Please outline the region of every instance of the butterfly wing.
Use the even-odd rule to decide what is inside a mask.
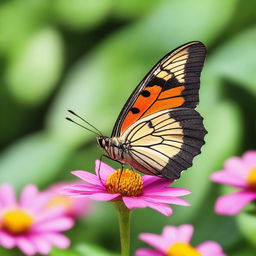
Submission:
[[[127,128],[140,119],[151,114],[167,109],[171,109],[181,107],[195,108],[199,100],[198,95],[200,76],[206,53],[206,47],[200,42],[197,41],[188,43],[180,47],[168,54],[161,60],[156,65],[146,76],[138,86],[137,86],[124,106],[119,116],[112,132],[112,137],[118,137],[125,132]]]
[[[122,140],[129,145],[129,153],[130,165],[142,172],[167,178],[172,179],[176,179],[180,177],[181,171],[188,168],[192,165],[192,161],[195,156],[200,153],[200,149],[204,143],[204,136],[206,133],[202,121],[202,117],[194,109],[184,108],[178,108],[171,110],[164,110],[154,114],[144,117],[128,128],[121,137]]]

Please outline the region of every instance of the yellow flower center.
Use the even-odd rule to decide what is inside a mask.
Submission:
[[[48,209],[49,208],[57,206],[63,206],[66,211],[69,211],[72,206],[74,199],[63,196],[56,196],[54,197],[50,200],[49,201],[47,205]]]
[[[4,213],[2,217],[2,228],[13,234],[21,234],[26,232],[29,230],[33,223],[33,219],[32,216],[31,216],[23,210],[21,209],[15,209]]]
[[[201,254],[194,248],[189,244],[181,242],[179,242],[174,244],[168,249],[167,254],[167,256],[200,256]]]
[[[114,172],[108,176],[106,183],[106,188],[108,192],[112,194],[119,193],[124,196],[138,196],[142,194],[143,186],[143,181],[140,175],[131,170],[127,169],[121,171],[121,169],[119,169]]]
[[[250,172],[247,177],[247,181],[249,185],[249,187],[255,190],[256,190],[256,168],[253,168]]]

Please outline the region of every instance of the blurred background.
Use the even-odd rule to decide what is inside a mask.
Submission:
[[[256,148],[256,11],[256,2],[252,0],[226,0],[222,1],[210,0],[161,0],[157,1],[141,0],[11,0],[1,0],[0,5],[0,86],[0,183],[12,183],[18,192],[25,184],[34,183],[43,189],[53,183],[72,179],[71,170],[82,169],[94,172],[94,162],[102,154],[97,147],[94,135],[66,121],[67,109],[72,109],[91,122],[105,134],[109,135],[121,108],[134,88],[157,61],[174,48],[189,41],[200,40],[208,47],[208,55],[205,67],[202,74],[199,111],[203,115],[208,132],[202,154],[195,159],[193,167],[183,174],[177,185],[192,190],[192,195],[185,197],[193,205],[189,207],[174,207],[174,215],[168,218],[150,209],[137,210],[133,213],[132,230],[132,251],[145,246],[138,238],[138,234],[144,232],[160,233],[164,225],[171,224],[176,225],[190,223],[195,225],[195,233],[192,241],[194,245],[206,240],[214,240],[220,243],[229,256],[256,256],[256,217],[242,213],[236,217],[218,216],[213,212],[214,203],[217,197],[225,191],[222,187],[209,181],[209,174],[222,168],[225,160],[232,155],[240,155],[246,150]],[[116,212],[110,203],[95,203],[91,214],[80,221],[68,234],[72,241],[72,247],[64,252],[53,250],[51,256],[80,256],[119,255],[119,237]],[[1,255],[13,255],[2,248]]]

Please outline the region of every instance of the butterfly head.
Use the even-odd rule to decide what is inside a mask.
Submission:
[[[106,136],[100,136],[96,138],[97,140],[98,145],[103,149],[105,149],[109,147],[109,138]]]

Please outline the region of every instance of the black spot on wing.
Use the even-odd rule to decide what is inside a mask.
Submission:
[[[140,110],[138,108],[134,107],[132,109],[131,107],[131,112],[134,114],[136,114],[140,112]]]
[[[143,90],[140,94],[144,97],[148,97],[152,94],[147,90]]]

